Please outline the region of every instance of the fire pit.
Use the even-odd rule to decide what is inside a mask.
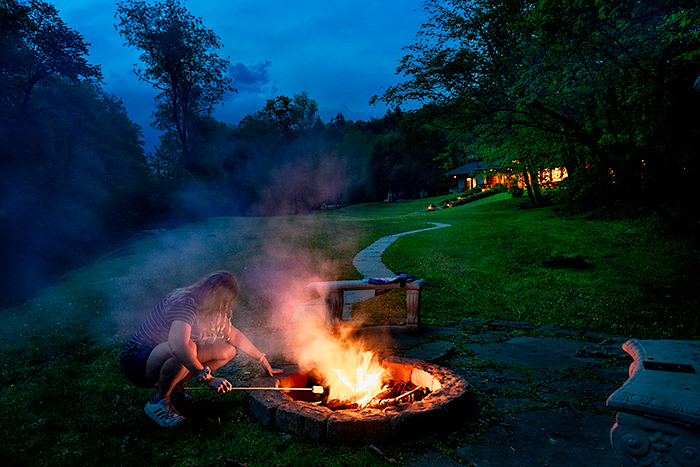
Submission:
[[[372,373],[360,369],[357,373],[367,373],[365,380],[379,379],[379,390],[372,391],[370,396],[355,399],[335,392],[326,385],[328,376],[314,371],[293,371],[299,368],[286,369],[287,375],[276,378],[277,387],[310,387],[317,385],[324,385],[324,394],[314,394],[310,391],[248,391],[244,398],[247,411],[264,426],[317,441],[327,441],[331,443],[350,443],[379,442],[410,438],[443,429],[470,415],[473,411],[472,394],[466,380],[445,368],[424,362],[391,356],[378,363],[379,370]],[[269,378],[253,384],[269,385]],[[354,388],[358,383],[346,382]]]

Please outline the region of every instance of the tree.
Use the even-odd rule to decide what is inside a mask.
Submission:
[[[276,129],[279,134],[286,137],[298,132],[309,130],[315,125],[318,118],[318,104],[310,97],[306,91],[303,91],[290,98],[286,96],[279,96],[273,99],[267,100],[265,107],[255,115],[258,119],[267,123]]]
[[[59,16],[58,11],[52,4],[37,0],[22,4],[16,0],[6,0],[0,6],[0,74],[2,82],[3,94],[8,93],[8,100],[1,99],[12,108],[27,109],[30,98],[37,85],[53,76],[57,75],[74,82],[84,79],[101,79],[100,67],[87,63],[88,45],[78,32],[68,27]]]
[[[173,134],[180,145],[182,165],[189,170],[195,168],[196,164],[192,157],[193,131],[196,119],[211,116],[214,108],[228,92],[236,92],[227,73],[229,61],[218,56],[213,50],[220,49],[222,45],[218,36],[212,31],[204,27],[201,19],[193,17],[178,0],[157,0],[153,5],[137,0],[130,0],[118,3],[116,17],[118,22],[115,26],[127,45],[141,50],[140,60],[145,67],[134,70],[139,79],[152,85],[161,92],[156,96],[156,105],[154,127]]]
[[[123,106],[119,100],[102,92],[97,84],[75,83],[61,79],[49,79],[32,98],[30,107],[44,109],[39,115],[0,116],[0,138],[4,143],[1,152],[9,152],[11,163],[1,164],[0,177],[0,274],[6,279],[0,286],[0,301],[21,299],[68,270],[82,264],[91,255],[110,247],[110,242],[142,227],[161,211],[152,207],[152,188],[144,155],[141,129],[129,119]]]
[[[404,112],[398,110],[394,112],[390,111],[381,119],[373,121],[371,125],[379,134],[373,137],[372,162],[366,169],[372,173],[372,189],[374,196],[383,199],[389,191],[395,199],[419,198],[423,189],[434,195],[439,194],[441,182],[445,171],[442,160],[450,151],[446,132],[433,126],[426,124],[422,111]]]
[[[616,0],[612,2],[544,0],[433,0],[429,2],[430,18],[397,69],[407,80],[388,89],[382,98],[394,105],[408,99],[419,99],[436,110],[435,118],[456,133],[484,147],[498,147],[520,138],[524,129],[531,144],[546,146],[554,139],[561,149],[556,162],[550,149],[530,151],[533,164],[558,163],[566,165],[570,176],[566,187],[579,199],[599,203],[619,199],[640,203],[680,225],[700,218],[700,213],[693,203],[678,204],[678,195],[665,196],[663,188],[671,180],[697,178],[700,118],[691,109],[700,103],[700,93],[691,90],[700,66],[697,22],[699,1]]]
[[[342,128],[346,123],[345,117],[342,113],[338,113],[335,117],[331,117],[331,118],[328,125],[331,127],[336,128]]]

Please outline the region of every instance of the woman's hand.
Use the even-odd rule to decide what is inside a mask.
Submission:
[[[269,375],[269,376],[273,376],[274,374],[278,374],[283,373],[283,369],[275,369],[271,368],[271,366],[268,361],[265,354],[262,354],[261,358],[260,358],[259,362],[261,365]]]
[[[232,337],[226,342],[241,350],[252,358],[257,359],[257,361],[271,377],[275,374],[283,373],[283,369],[272,369],[267,359],[265,354],[260,352],[243,333],[232,327],[233,331]],[[255,355],[260,355],[259,357],[255,357]]]
[[[212,377],[205,382],[209,387],[215,390],[220,393],[224,393],[228,392],[232,389],[232,385],[227,379],[218,377]]]

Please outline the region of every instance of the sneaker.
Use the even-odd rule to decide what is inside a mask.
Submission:
[[[174,426],[184,421],[184,417],[177,412],[171,405],[169,398],[166,398],[154,403],[151,399],[146,405],[144,410],[148,415],[162,427],[169,427]]]

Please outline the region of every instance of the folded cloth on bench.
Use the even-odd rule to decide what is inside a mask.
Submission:
[[[381,278],[371,278],[363,279],[363,282],[374,284],[383,284],[394,283],[399,282],[401,287],[403,288],[407,282],[411,282],[415,280],[415,276],[409,275],[402,273],[398,273],[397,275],[389,277]]]

